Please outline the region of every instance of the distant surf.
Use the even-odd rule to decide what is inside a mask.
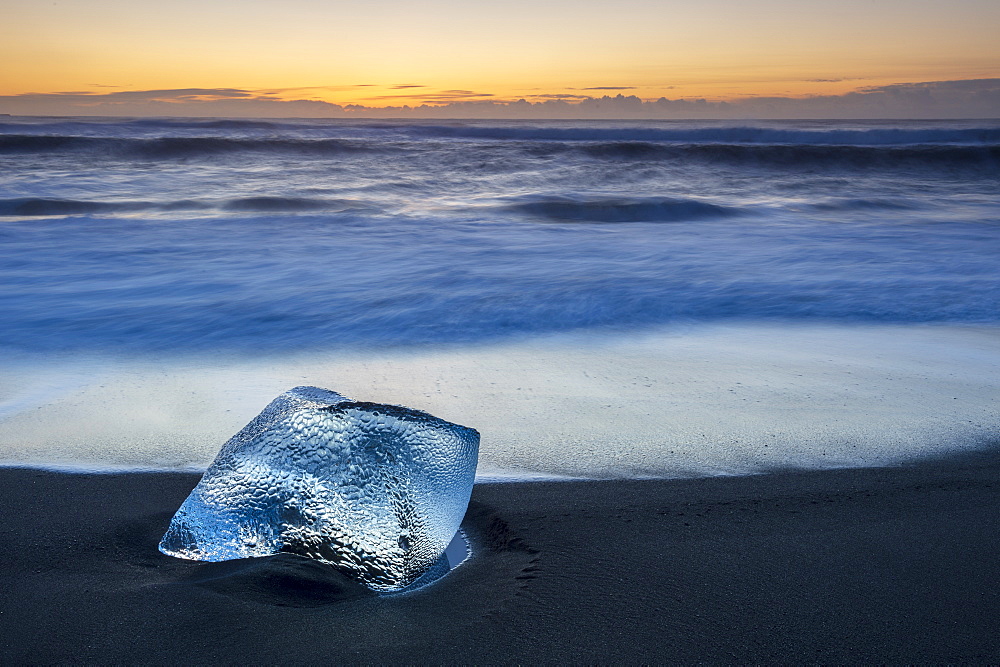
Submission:
[[[372,150],[376,147],[354,142],[336,139],[266,139],[211,137],[118,138],[64,135],[8,135],[0,135],[0,153],[58,153],[73,152],[107,157],[174,160],[188,158],[247,152],[273,152],[320,156]]]
[[[455,137],[464,139],[503,140],[510,144],[505,150],[532,155],[572,152],[597,160],[677,161],[784,166],[805,165],[832,168],[918,167],[947,166],[1000,174],[1000,138],[992,131],[893,133],[869,137],[862,133],[765,133],[713,132],[677,133],[622,131],[607,132],[593,131],[582,132],[530,130],[452,131],[436,127],[434,132],[425,132],[427,140],[406,136],[387,142],[385,138],[307,138],[190,136],[146,138],[128,137],[120,138],[68,135],[0,134],[0,154],[75,154],[107,159],[125,159],[145,161],[169,161],[245,155],[261,158],[261,154],[329,158],[350,154],[380,153],[400,156],[428,147],[429,142]]]

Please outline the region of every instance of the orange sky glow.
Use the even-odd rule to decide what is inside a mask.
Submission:
[[[860,89],[902,83],[1000,77],[1000,4],[993,0],[839,0],[749,0],[745,2],[623,0],[614,4],[592,0],[548,0],[471,3],[452,0],[347,2],[334,0],[236,1],[61,0],[50,3],[4,0],[0,33],[0,96],[17,96],[32,93],[133,91],[236,88],[278,100],[309,100],[374,107],[447,103],[461,100],[576,99],[622,93],[650,101],[656,98],[726,100],[762,96],[837,95]]]

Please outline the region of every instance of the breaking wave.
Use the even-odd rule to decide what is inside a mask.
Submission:
[[[854,129],[788,129],[746,126],[696,128],[560,127],[531,126],[522,127],[468,125],[449,126],[415,126],[410,131],[415,134],[451,138],[536,141],[623,142],[664,142],[669,143],[762,144],[878,146],[932,144],[1000,144],[1000,128],[993,127],[975,128],[916,128],[910,129],[890,128]]]
[[[675,222],[737,215],[739,211],[733,208],[692,199],[666,198],[604,198],[584,199],[561,197],[530,196],[520,198],[502,207],[506,210],[553,221],[570,222],[620,223],[629,222]]]
[[[905,201],[898,199],[888,199],[882,198],[876,199],[854,198],[833,198],[806,204],[810,208],[817,211],[829,211],[833,212],[848,211],[903,211],[920,208],[911,201]]]
[[[0,135],[0,153],[83,152],[118,157],[148,159],[178,159],[228,154],[242,152],[277,152],[320,157],[340,154],[385,150],[385,146],[374,143],[345,139],[239,138],[225,137],[188,137],[120,138],[56,135]]]
[[[291,197],[260,196],[239,198],[217,201],[202,200],[156,201],[100,201],[50,198],[24,198],[0,199],[0,216],[31,217],[150,212],[213,211],[272,213],[316,212],[321,211],[336,212],[373,207],[362,202],[352,200]]]
[[[858,168],[951,166],[983,169],[991,171],[1000,170],[1000,145],[937,145],[931,144],[912,146],[840,145],[728,144],[670,144],[632,141],[607,143],[586,143],[571,145],[567,149],[578,151],[592,158],[620,160],[688,160],[734,164],[754,164],[780,166],[814,165]]]
[[[943,140],[921,144],[902,144],[878,143],[840,144],[823,142],[791,144],[750,141],[742,143],[681,143],[662,140],[641,140],[635,137],[651,132],[618,130],[575,132],[550,128],[542,132],[523,132],[512,137],[524,140],[509,144],[510,149],[538,156],[566,153],[581,155],[591,159],[627,161],[681,161],[744,165],[783,166],[815,165],[822,167],[859,168],[942,167],[972,169],[994,173],[1000,170],[1000,138],[994,143],[947,143]],[[221,157],[246,153],[266,153],[313,158],[326,158],[354,154],[393,153],[410,147],[431,153],[448,149],[448,144],[399,142],[397,137],[377,136],[345,138],[235,137],[182,137],[122,138],[62,135],[0,134],[0,154],[78,154],[90,157],[145,160],[176,160]],[[506,146],[493,144],[489,147],[501,161]],[[567,139],[556,140],[559,132],[569,133]],[[602,135],[607,140],[593,140]]]

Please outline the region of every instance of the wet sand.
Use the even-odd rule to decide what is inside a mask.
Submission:
[[[325,566],[291,556],[216,564],[194,563],[160,555],[155,547],[172,514],[199,478],[188,474],[81,475],[26,469],[0,469],[0,657],[6,663],[219,663],[760,662],[996,662],[1000,657],[1000,458],[993,454],[897,467],[681,480],[477,484],[465,525],[476,555],[440,582],[411,594],[379,599]]]

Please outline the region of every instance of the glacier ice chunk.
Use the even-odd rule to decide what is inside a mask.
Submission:
[[[218,561],[266,556],[280,552],[296,553],[328,563],[375,591],[389,592],[402,589],[445,565],[445,552],[456,533],[467,509],[475,476],[479,443],[479,432],[405,407],[353,401],[334,392],[316,387],[297,387],[282,394],[222,447],[214,462],[174,516],[158,548],[165,554],[193,560]]]

